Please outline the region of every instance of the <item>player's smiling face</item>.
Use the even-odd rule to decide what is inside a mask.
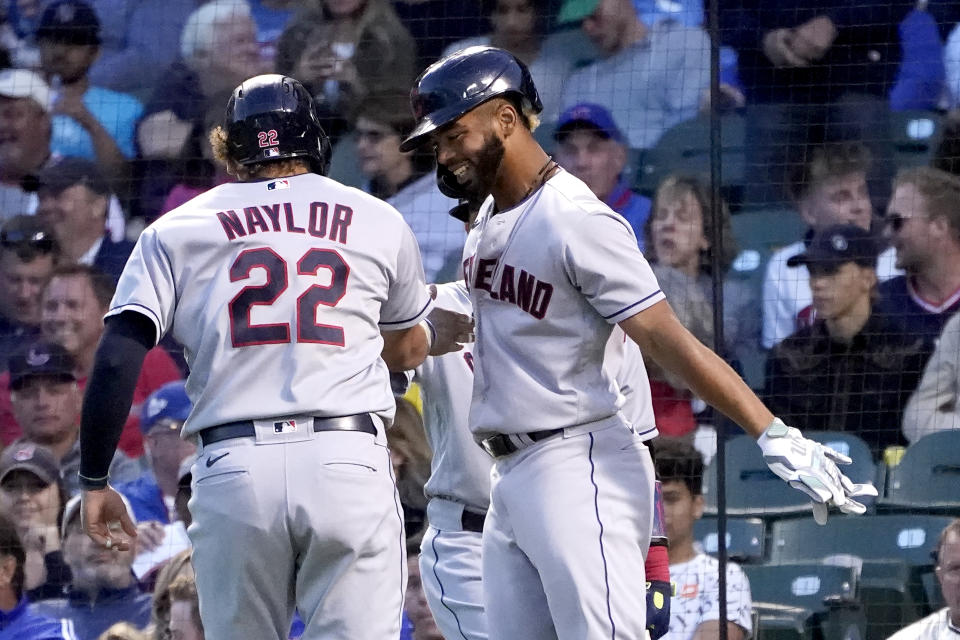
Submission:
[[[438,130],[432,137],[438,162],[453,173],[461,187],[472,195],[481,198],[490,193],[496,180],[498,171],[505,152],[503,141],[494,129],[493,115],[495,108],[494,102],[488,102],[472,110],[451,124]]]

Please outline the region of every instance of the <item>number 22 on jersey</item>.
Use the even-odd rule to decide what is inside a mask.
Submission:
[[[269,306],[275,304],[287,290],[289,285],[287,261],[271,248],[261,247],[242,251],[230,267],[229,274],[232,283],[249,279],[254,269],[261,268],[266,271],[266,281],[262,284],[244,286],[228,305],[232,344],[236,348],[257,345],[291,343],[291,328],[289,323],[253,324],[250,317],[254,306]],[[298,275],[317,277],[320,269],[327,269],[331,275],[328,285],[314,284],[307,288],[296,301],[296,342],[313,343],[345,346],[343,326],[318,323],[316,318],[318,306],[335,307],[345,294],[351,269],[336,250],[312,248],[302,255],[296,264]]]

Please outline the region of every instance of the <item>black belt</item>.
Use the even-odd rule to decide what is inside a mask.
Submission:
[[[338,431],[354,431],[367,433],[376,436],[377,432],[374,422],[368,413],[337,417],[313,417],[313,432]],[[252,420],[246,420],[222,424],[201,430],[198,435],[203,446],[207,446],[216,442],[234,438],[247,437],[253,437],[257,434]],[[277,422],[275,428],[279,434],[283,428],[281,420]]]
[[[533,442],[538,442],[562,433],[565,429],[559,428],[557,429],[537,431],[521,434],[498,434],[487,438],[481,441],[481,446],[493,457],[500,457],[511,454],[525,447],[517,444],[511,439],[511,435],[520,439],[527,438]]]
[[[464,509],[461,518],[461,526],[462,530],[477,533],[482,533],[484,525],[486,514],[480,514]]]

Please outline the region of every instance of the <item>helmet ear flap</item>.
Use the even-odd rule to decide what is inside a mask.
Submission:
[[[471,195],[462,187],[454,174],[444,166],[438,163],[437,166],[437,185],[442,194],[448,197],[459,200],[468,198]]]

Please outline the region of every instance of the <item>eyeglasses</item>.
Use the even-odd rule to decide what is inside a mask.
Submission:
[[[55,240],[50,233],[43,230],[3,229],[0,233],[0,246],[7,248],[15,248],[27,246],[31,247],[41,252],[46,253],[53,252],[56,246]]]
[[[355,130],[355,135],[358,142],[366,137],[372,144],[377,144],[390,135],[394,135],[392,131],[386,131],[375,129],[361,129],[359,128]]]

